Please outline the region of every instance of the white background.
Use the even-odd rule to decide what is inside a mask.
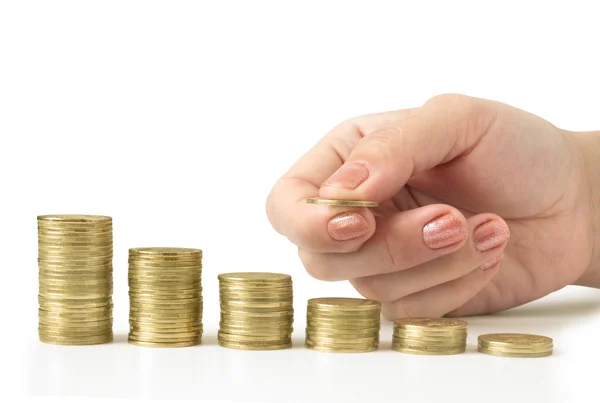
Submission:
[[[381,351],[359,355],[320,354],[301,348],[306,298],[318,296],[356,295],[348,284],[315,281],[305,273],[292,244],[272,231],[264,213],[265,198],[278,177],[334,125],[354,115],[417,106],[438,93],[457,92],[506,102],[539,115],[569,130],[600,130],[600,27],[595,2],[427,1],[396,2],[252,1],[20,1],[0,1],[0,192],[3,217],[0,228],[2,278],[1,311],[1,393],[56,396],[155,397],[242,400],[404,401],[417,398],[471,401],[598,401],[597,373],[600,356],[600,291],[570,287],[536,303],[500,315],[470,319],[469,353],[451,357],[409,356],[389,351],[390,325],[383,326]],[[42,345],[37,340],[36,215],[51,213],[84,213],[112,215],[115,229],[115,344],[81,348]],[[124,343],[127,330],[127,249],[131,246],[199,246],[204,251],[205,345],[195,348],[172,350],[141,349]],[[239,352],[216,347],[218,315],[217,273],[242,270],[292,273],[295,284],[296,316],[295,349],[276,352]],[[501,359],[474,352],[477,334],[494,331],[524,331],[545,334],[556,339],[556,356],[537,360]]]

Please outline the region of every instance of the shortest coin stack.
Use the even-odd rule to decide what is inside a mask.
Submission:
[[[200,344],[203,332],[202,321],[202,307],[203,309],[201,276],[202,268],[202,253],[201,249],[177,248],[134,248],[129,250],[129,274],[130,324],[129,343],[139,346],[150,347],[185,347]]]
[[[307,313],[307,321],[305,346],[310,349],[323,352],[357,353],[374,351],[378,348],[379,342],[381,305],[377,301],[355,298],[316,298],[308,300]]]
[[[466,321],[444,318],[406,318],[395,321],[394,326],[392,349],[399,352],[414,354],[429,355],[446,355],[463,353],[466,349],[467,325]]]
[[[553,340],[548,337],[536,335],[509,333],[503,333],[501,334],[486,334],[478,336],[478,351],[486,354],[507,357],[544,357],[553,354]]]
[[[245,273],[227,273],[219,275],[220,303],[221,315],[220,328],[218,334],[218,344],[222,347],[245,350],[274,350],[292,347],[291,335],[293,331],[293,296],[292,277],[286,274],[253,272]]]

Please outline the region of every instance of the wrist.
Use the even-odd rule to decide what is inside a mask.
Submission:
[[[571,139],[575,145],[582,163],[581,170],[583,177],[583,194],[582,200],[587,200],[586,202],[589,206],[590,215],[589,219],[591,227],[592,241],[593,248],[590,263],[587,269],[574,285],[586,286],[600,288],[600,131],[590,132],[567,133],[567,137]]]

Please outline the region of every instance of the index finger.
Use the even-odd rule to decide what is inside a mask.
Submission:
[[[267,215],[274,229],[302,248],[310,251],[323,253],[330,252],[344,252],[357,250],[375,231],[375,219],[372,212],[365,208],[317,206],[306,204],[306,198],[318,197],[320,185],[342,166],[358,142],[366,135],[382,128],[393,126],[411,116],[414,109],[407,109],[362,116],[340,124],[330,132],[296,162],[283,177],[278,180],[267,199]]]

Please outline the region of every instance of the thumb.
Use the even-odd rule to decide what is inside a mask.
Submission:
[[[395,196],[412,176],[454,159],[472,149],[485,134],[495,118],[498,106],[496,102],[459,95],[440,95],[431,99],[410,118],[392,127],[382,125],[364,136],[358,143],[342,166],[321,185],[320,197],[335,199],[349,199],[383,201]]]

